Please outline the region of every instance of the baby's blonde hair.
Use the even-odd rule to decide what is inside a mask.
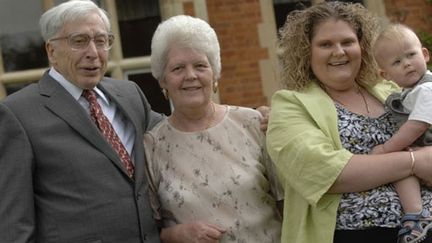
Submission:
[[[413,30],[409,27],[403,24],[399,23],[392,23],[385,27],[385,28],[378,36],[374,42],[373,47],[373,53],[375,58],[379,64],[381,56],[380,50],[382,45],[386,45],[389,42],[396,42],[403,43],[408,38],[415,41],[421,48],[421,42],[418,37]]]

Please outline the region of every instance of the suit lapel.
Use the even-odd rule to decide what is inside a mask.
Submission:
[[[135,113],[136,111],[132,110],[130,105],[130,101],[133,97],[124,96],[126,95],[121,92],[120,92],[119,88],[108,82],[103,82],[103,81],[97,86],[112,100],[126,117],[133,123],[135,129],[137,127],[139,123],[139,119]]]
[[[117,107],[125,116],[130,122],[131,120],[134,130],[135,136],[132,159],[134,161],[135,169],[135,181],[136,185],[140,185],[144,180],[144,168],[145,164],[143,147],[142,130],[140,125],[142,122],[139,117],[136,113],[131,107],[130,101],[134,97],[129,97],[119,91],[119,87],[115,87],[112,83],[108,82],[101,82],[98,86],[114,103],[116,103]],[[135,188],[139,188],[138,186]]]
[[[121,162],[119,157],[98,130],[96,126],[78,102],[56,81],[46,73],[45,73],[39,83],[40,94],[45,97],[45,107],[62,119],[66,123],[72,127],[75,130],[85,139],[107,156],[123,173],[127,174],[125,169]]]

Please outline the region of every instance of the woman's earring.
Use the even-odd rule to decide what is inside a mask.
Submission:
[[[161,90],[166,100],[169,100],[168,90],[164,89]]]
[[[216,80],[213,84],[213,92],[216,93],[218,89],[218,83]]]

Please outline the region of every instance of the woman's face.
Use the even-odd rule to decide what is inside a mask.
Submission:
[[[174,45],[169,51],[167,57],[167,64],[164,71],[164,78],[160,83],[161,87],[167,89],[169,96],[171,99],[175,108],[193,108],[205,105],[210,102],[212,91],[212,85],[214,74],[206,54],[190,48],[178,47]]]
[[[314,74],[320,82],[321,82],[328,88],[338,90],[343,90],[351,87],[360,69],[361,63],[361,50],[357,36],[354,30],[346,21],[331,19],[315,25],[315,32],[311,42],[311,67]]]

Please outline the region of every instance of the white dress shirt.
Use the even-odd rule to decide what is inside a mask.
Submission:
[[[104,114],[112,124],[114,129],[131,157],[133,162],[132,150],[134,144],[135,136],[134,129],[132,124],[122,113],[114,102],[110,102],[109,98],[99,89],[96,86],[93,90],[97,93],[97,102],[99,103]],[[64,78],[62,75],[53,68],[51,68],[48,74],[52,77],[64,87],[72,96],[87,112],[90,115],[89,105],[86,99],[81,96],[83,90]]]

